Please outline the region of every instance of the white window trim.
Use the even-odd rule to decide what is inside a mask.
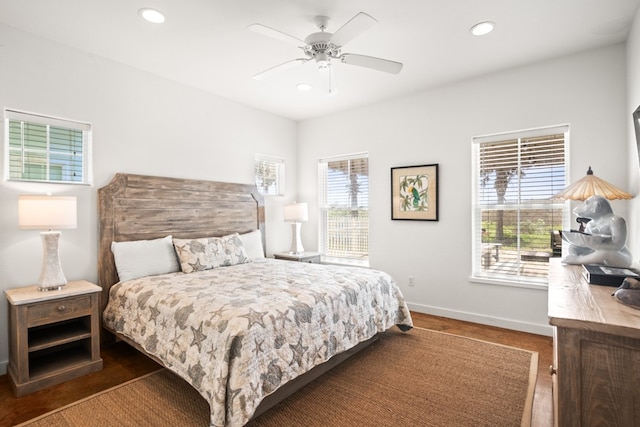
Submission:
[[[256,153],[254,159],[254,167],[256,162],[260,161],[265,162],[269,162],[279,165],[277,166],[276,189],[276,194],[267,194],[263,193],[262,189],[258,187],[258,191],[265,197],[276,196],[283,196],[285,193],[285,160],[284,158],[260,154]],[[254,183],[255,181],[255,175],[254,177]]]
[[[354,266],[368,268],[370,267],[370,256],[365,260],[361,260],[352,258],[328,256],[324,254],[321,254],[322,263],[339,265]],[[368,152],[358,152],[349,154],[324,157],[318,159],[318,164],[323,163],[328,163],[332,161],[343,160],[349,160],[367,158],[369,163],[369,171],[370,169],[370,160]],[[318,199],[319,221],[322,221],[323,216],[321,211],[324,209],[323,200],[326,199],[326,189],[324,185],[325,183],[318,175]],[[320,224],[318,224],[318,243],[322,242],[324,238]],[[369,228],[368,233],[370,237],[371,230]],[[371,176],[369,175],[369,181]]]
[[[65,185],[93,185],[92,142],[92,125],[86,122],[45,115],[37,113],[28,112],[10,108],[4,108],[4,147],[3,147],[5,158],[3,180],[15,182],[52,184]],[[14,120],[53,126],[79,130],[83,132],[83,180],[79,182],[23,179],[12,179],[10,176],[10,163],[9,122],[10,120]]]
[[[476,239],[474,235],[479,218],[477,216],[477,203],[478,179],[479,175],[476,150],[480,143],[519,138],[529,138],[546,135],[552,133],[565,133],[565,176],[570,177],[570,124],[561,124],[542,127],[484,135],[473,137],[471,146],[472,152],[472,172],[471,177],[472,199],[472,212],[471,219],[472,223],[471,248],[471,273],[468,281],[474,283],[540,290],[548,290],[548,280],[544,279],[516,280],[510,277],[491,277],[479,275],[475,269],[474,255],[478,249]],[[570,216],[569,201],[559,203],[556,205],[565,207],[562,222],[564,229],[570,225]]]

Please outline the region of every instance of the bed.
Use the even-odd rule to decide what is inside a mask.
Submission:
[[[104,337],[114,336],[127,342],[189,382],[210,403],[212,427],[243,425],[353,354],[375,341],[378,334],[396,325],[404,331],[412,327],[410,313],[397,285],[386,273],[369,269],[301,263],[265,258],[264,201],[253,185],[124,174],[116,174],[110,184],[98,190],[100,225],[99,258],[99,284],[102,288],[103,327],[109,332]]]

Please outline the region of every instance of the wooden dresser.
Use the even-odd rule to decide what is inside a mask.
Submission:
[[[570,266],[561,264],[558,259],[552,259],[550,264],[548,302],[549,323],[554,327],[554,363],[550,370],[553,376],[554,417],[556,426],[640,426],[640,311],[617,302],[611,294],[615,287],[589,285],[582,274],[582,266]]]

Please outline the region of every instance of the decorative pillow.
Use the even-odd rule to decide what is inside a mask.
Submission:
[[[256,230],[251,232],[242,234],[239,235],[245,249],[248,259],[258,259],[265,258],[264,251],[262,243],[262,235],[260,230]]]
[[[213,237],[194,239],[173,239],[173,243],[179,259],[183,273],[188,273],[249,262],[246,252],[238,233],[235,233],[230,235],[222,237]]]
[[[150,240],[143,240],[123,242],[112,242],[111,249],[113,254],[118,275],[120,281],[124,281],[146,276],[163,274],[180,271],[180,268],[172,242],[172,236],[170,235],[163,238]]]

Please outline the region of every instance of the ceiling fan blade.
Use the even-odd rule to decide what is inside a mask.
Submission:
[[[372,17],[364,12],[360,12],[335,32],[331,38],[331,42],[335,45],[341,47],[371,27],[378,22]]]
[[[309,59],[305,58],[298,58],[293,60],[282,63],[264,71],[253,76],[252,78],[255,80],[262,80],[272,75],[277,73],[294,67],[295,66],[308,62]]]
[[[401,71],[403,64],[399,62],[363,55],[347,53],[343,53],[339,58],[342,63],[364,67],[393,74],[397,74]]]
[[[247,28],[252,31],[257,33],[271,37],[278,40],[283,41],[287,43],[292,44],[298,47],[305,46],[306,44],[304,41],[286,33],[279,31],[263,25],[255,23],[248,26]]]

